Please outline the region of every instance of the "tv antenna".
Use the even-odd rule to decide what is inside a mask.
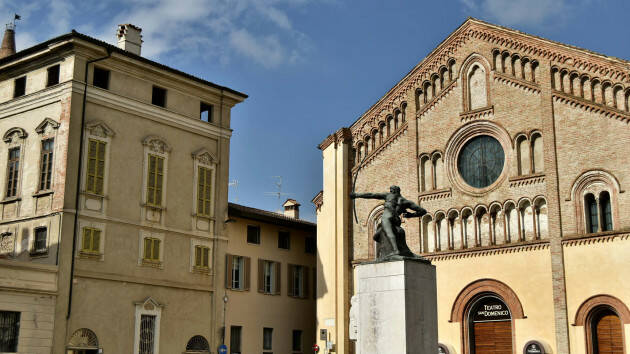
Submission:
[[[272,178],[278,179],[275,183],[277,188],[277,192],[265,192],[265,195],[277,197],[278,201],[278,205],[282,206],[281,205],[282,201],[282,197],[290,195],[290,193],[286,193],[282,192],[282,176],[272,176]],[[282,209],[280,207],[279,212],[282,212]]]
[[[234,179],[232,180],[230,180],[228,184],[228,187],[233,187],[234,191],[234,196],[235,194],[234,200],[237,204],[239,200],[237,194],[238,180]]]

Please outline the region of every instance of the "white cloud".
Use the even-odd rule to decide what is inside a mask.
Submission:
[[[460,1],[472,15],[482,17],[487,17],[492,20],[507,25],[528,25],[557,24],[565,21],[570,14],[572,6],[565,0],[461,0]]]
[[[233,31],[230,35],[230,44],[240,53],[251,58],[260,64],[268,68],[279,66],[284,61],[291,58],[287,56],[284,48],[276,37],[269,36],[257,38],[244,29]]]
[[[30,33],[26,32],[19,32],[19,30],[16,34],[16,48],[18,51],[32,46],[36,44],[37,40]]]
[[[48,22],[53,26],[54,30],[57,34],[65,33],[69,31],[70,24],[70,20],[72,16],[72,12],[73,8],[72,4],[66,0],[54,0],[49,3],[50,10],[48,13]]]

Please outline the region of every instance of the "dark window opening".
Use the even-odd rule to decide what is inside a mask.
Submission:
[[[290,233],[285,231],[280,231],[278,234],[278,248],[285,249],[290,249]]]
[[[202,102],[200,104],[200,119],[205,122],[209,122],[209,123],[213,121],[213,106],[209,104]]]
[[[272,350],[272,344],[273,328],[263,328],[263,350]]]
[[[230,331],[230,353],[233,354],[241,354],[241,337],[242,327],[240,326],[231,326]]]
[[[109,89],[109,85],[110,71],[102,68],[95,67],[94,69],[93,78],[93,86],[95,86],[104,89]]]
[[[301,352],[302,350],[302,331],[300,330],[293,330],[292,335],[292,351],[297,352]]]
[[[42,142],[41,158],[40,175],[40,183],[39,190],[47,190],[51,188],[52,167],[54,140],[52,139],[48,139],[43,141]]]
[[[25,95],[26,80],[26,76],[18,78],[14,80],[14,93],[13,98],[19,97]]]
[[[162,107],[166,107],[166,89],[157,86],[153,86],[152,95],[152,104]]]
[[[35,231],[35,237],[33,247],[33,253],[45,253],[47,250],[47,230],[44,226],[40,228],[36,228]]]
[[[585,196],[585,200],[586,220],[588,225],[587,229],[589,233],[594,233],[598,232],[599,227],[598,212],[597,203],[594,196],[592,194],[588,194]]]
[[[601,215],[602,219],[602,231],[609,231],[613,230],[612,215],[610,195],[606,190],[600,194],[599,200],[600,202]]]
[[[305,253],[311,254],[315,254],[316,250],[316,241],[315,237],[307,237],[305,240]]]
[[[251,225],[247,225],[247,243],[256,244],[260,244],[260,227]]]
[[[20,312],[4,311],[0,311],[0,352],[11,352],[9,353],[17,352],[17,348],[19,332],[20,322]]]
[[[7,182],[6,197],[13,197],[17,195],[17,188],[19,180],[19,173],[20,151],[20,147],[16,148],[9,149],[9,154],[7,170]]]
[[[58,64],[47,69],[48,74],[47,79],[47,85],[45,86],[49,87],[55,85],[59,83],[60,73],[60,65]]]

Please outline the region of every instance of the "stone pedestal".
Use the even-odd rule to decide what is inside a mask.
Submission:
[[[358,287],[355,297],[353,295],[350,317],[350,338],[356,340],[357,354],[436,354],[438,350],[436,275],[434,266],[429,263],[415,260],[403,260],[360,264],[355,268]]]

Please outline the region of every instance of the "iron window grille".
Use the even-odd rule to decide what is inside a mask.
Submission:
[[[0,311],[0,352],[11,352],[9,353],[17,352],[17,347],[19,334],[20,320],[21,312],[5,311]]]

